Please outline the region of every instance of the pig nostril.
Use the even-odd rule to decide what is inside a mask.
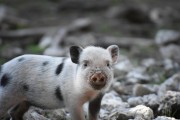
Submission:
[[[104,82],[104,78],[101,78],[100,81],[101,83]]]
[[[96,82],[97,80],[97,78],[95,76],[92,80],[94,81],[92,82]]]

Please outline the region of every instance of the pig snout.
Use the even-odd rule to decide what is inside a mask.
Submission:
[[[102,73],[97,73],[93,74],[90,78],[90,83],[93,88],[98,89],[98,90],[102,88],[106,85],[107,79],[106,75],[105,75]]]

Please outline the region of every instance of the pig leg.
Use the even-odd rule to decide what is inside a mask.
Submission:
[[[75,107],[72,107],[70,111],[72,120],[85,120],[85,118],[83,114],[83,110],[81,105],[81,107],[79,106]]]
[[[89,115],[89,120],[97,120],[98,116],[97,116],[100,110],[101,105],[101,101],[104,94],[101,93],[101,94],[91,101],[89,103],[89,110],[88,117]]]
[[[9,112],[10,116],[11,116],[12,120],[23,120],[23,116],[25,112],[27,112],[29,108],[31,105],[29,102],[25,101],[22,102],[13,107]]]

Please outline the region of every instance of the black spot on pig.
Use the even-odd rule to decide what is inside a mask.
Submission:
[[[44,66],[45,66],[49,64],[49,63],[50,62],[46,61],[41,64]]]
[[[26,91],[30,90],[29,89],[29,86],[26,84],[23,85],[23,90]]]
[[[55,90],[55,94],[57,98],[61,101],[63,100],[63,97],[62,96],[60,87],[58,86]]]
[[[0,84],[0,85],[4,87],[9,83],[10,79],[10,75],[8,74],[4,74],[1,79]]]
[[[56,71],[55,70],[56,75],[59,75],[61,72],[63,68],[64,64],[63,62],[57,66]]]
[[[20,62],[24,60],[25,58],[22,57],[18,59],[18,62]]]

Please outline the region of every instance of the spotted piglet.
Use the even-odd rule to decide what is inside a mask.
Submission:
[[[96,120],[100,109],[101,100],[105,92],[110,86],[113,79],[113,71],[112,66],[117,60],[119,52],[119,48],[115,45],[111,45],[106,49],[100,47],[90,46],[83,48],[76,46],[70,47],[70,58],[58,57],[54,57],[38,55],[23,55],[16,58],[6,63],[0,67],[0,117],[2,117],[8,112],[12,120],[23,120],[23,114],[28,110],[30,106],[34,106],[39,107],[45,109],[54,109],[61,108],[66,106],[68,109],[73,120],[84,120],[85,118],[83,112],[83,104],[89,101],[88,116],[89,120]]]

